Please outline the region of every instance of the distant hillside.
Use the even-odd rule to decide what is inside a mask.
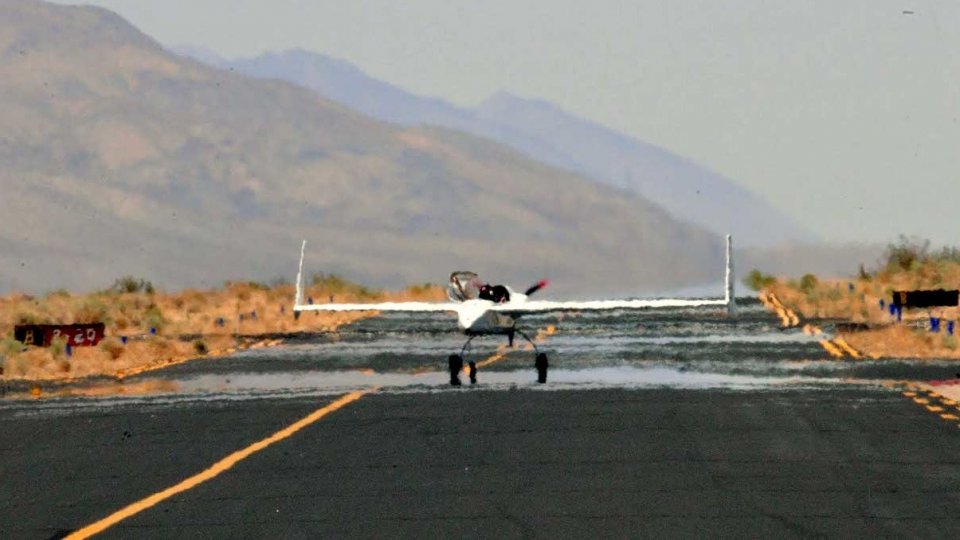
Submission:
[[[769,246],[814,238],[760,198],[726,178],[676,154],[567,113],[545,101],[523,99],[504,93],[497,94],[475,109],[459,108],[441,99],[418,96],[367,75],[351,64],[319,54],[300,50],[270,53],[251,59],[228,61],[214,57],[207,53],[187,49],[180,52],[256,77],[283,80],[312,89],[326,97],[381,120],[411,126],[426,124],[449,127],[496,140],[541,161],[586,175],[606,184],[635,192],[662,206],[678,218],[698,224],[718,234],[732,233],[741,245]]]
[[[0,206],[4,226],[0,231],[0,290],[44,291],[62,286],[81,289],[107,285],[118,275],[133,274],[167,287],[218,284],[224,279],[292,278],[301,237],[309,240],[308,270],[341,273],[364,283],[386,286],[444,280],[452,269],[472,269],[491,280],[522,284],[546,276],[554,278],[554,294],[643,293],[716,280],[722,265],[722,239],[678,220],[644,199],[542,164],[502,146],[466,134],[435,127],[406,128],[373,120],[302,88],[282,82],[253,79],[173,55],[112,12],[98,8],[59,6],[28,0],[6,0],[0,6]]]

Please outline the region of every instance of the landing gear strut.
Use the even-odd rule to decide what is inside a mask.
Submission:
[[[515,335],[518,334],[526,340],[533,347],[536,357],[534,366],[537,372],[537,382],[542,384],[547,382],[547,373],[549,364],[548,359],[546,354],[539,351],[536,344],[527,334],[520,330],[515,328],[511,328],[506,333],[508,340],[508,344],[512,349]],[[450,384],[453,386],[462,386],[459,374],[463,369],[465,355],[473,339],[481,334],[469,334],[469,338],[463,346],[459,355],[453,354],[448,357],[448,365],[450,376]],[[468,364],[468,374],[471,384],[477,384],[477,364],[471,360]]]

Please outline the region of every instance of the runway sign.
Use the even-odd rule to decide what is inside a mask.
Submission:
[[[960,301],[960,290],[932,290],[894,291],[893,296],[893,304],[897,306],[912,308],[919,308],[949,306],[957,306]]]
[[[14,331],[14,338],[26,345],[45,346],[50,346],[54,339],[60,338],[72,347],[81,346],[95,346],[104,338],[105,323],[92,323],[90,324],[54,325],[16,325]]]

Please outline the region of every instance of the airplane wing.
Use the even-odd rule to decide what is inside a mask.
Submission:
[[[455,303],[409,302],[384,302],[380,303],[363,303],[297,304],[293,308],[295,312],[300,311],[322,311],[337,312],[360,311],[405,312],[457,312],[459,304]]]
[[[489,310],[511,315],[518,315],[538,313],[576,311],[640,310],[661,308],[682,307],[727,306],[728,302],[724,299],[638,299],[636,300],[607,300],[585,301],[528,301],[518,305],[503,304],[491,306]]]

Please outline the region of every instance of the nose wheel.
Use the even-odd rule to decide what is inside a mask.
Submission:
[[[463,357],[455,354],[448,357],[448,363],[450,375],[450,384],[453,386],[459,386],[462,384],[459,377],[459,374],[463,366]]]
[[[458,386],[462,385],[459,375],[463,368],[464,360],[461,355],[450,355],[448,358],[448,367],[450,375],[450,384],[453,386]],[[477,367],[475,362],[472,361],[468,363],[468,375],[471,384],[477,384]]]
[[[547,382],[547,373],[549,364],[547,356],[545,353],[538,353],[536,357],[535,366],[538,375],[537,382],[542,384]]]

